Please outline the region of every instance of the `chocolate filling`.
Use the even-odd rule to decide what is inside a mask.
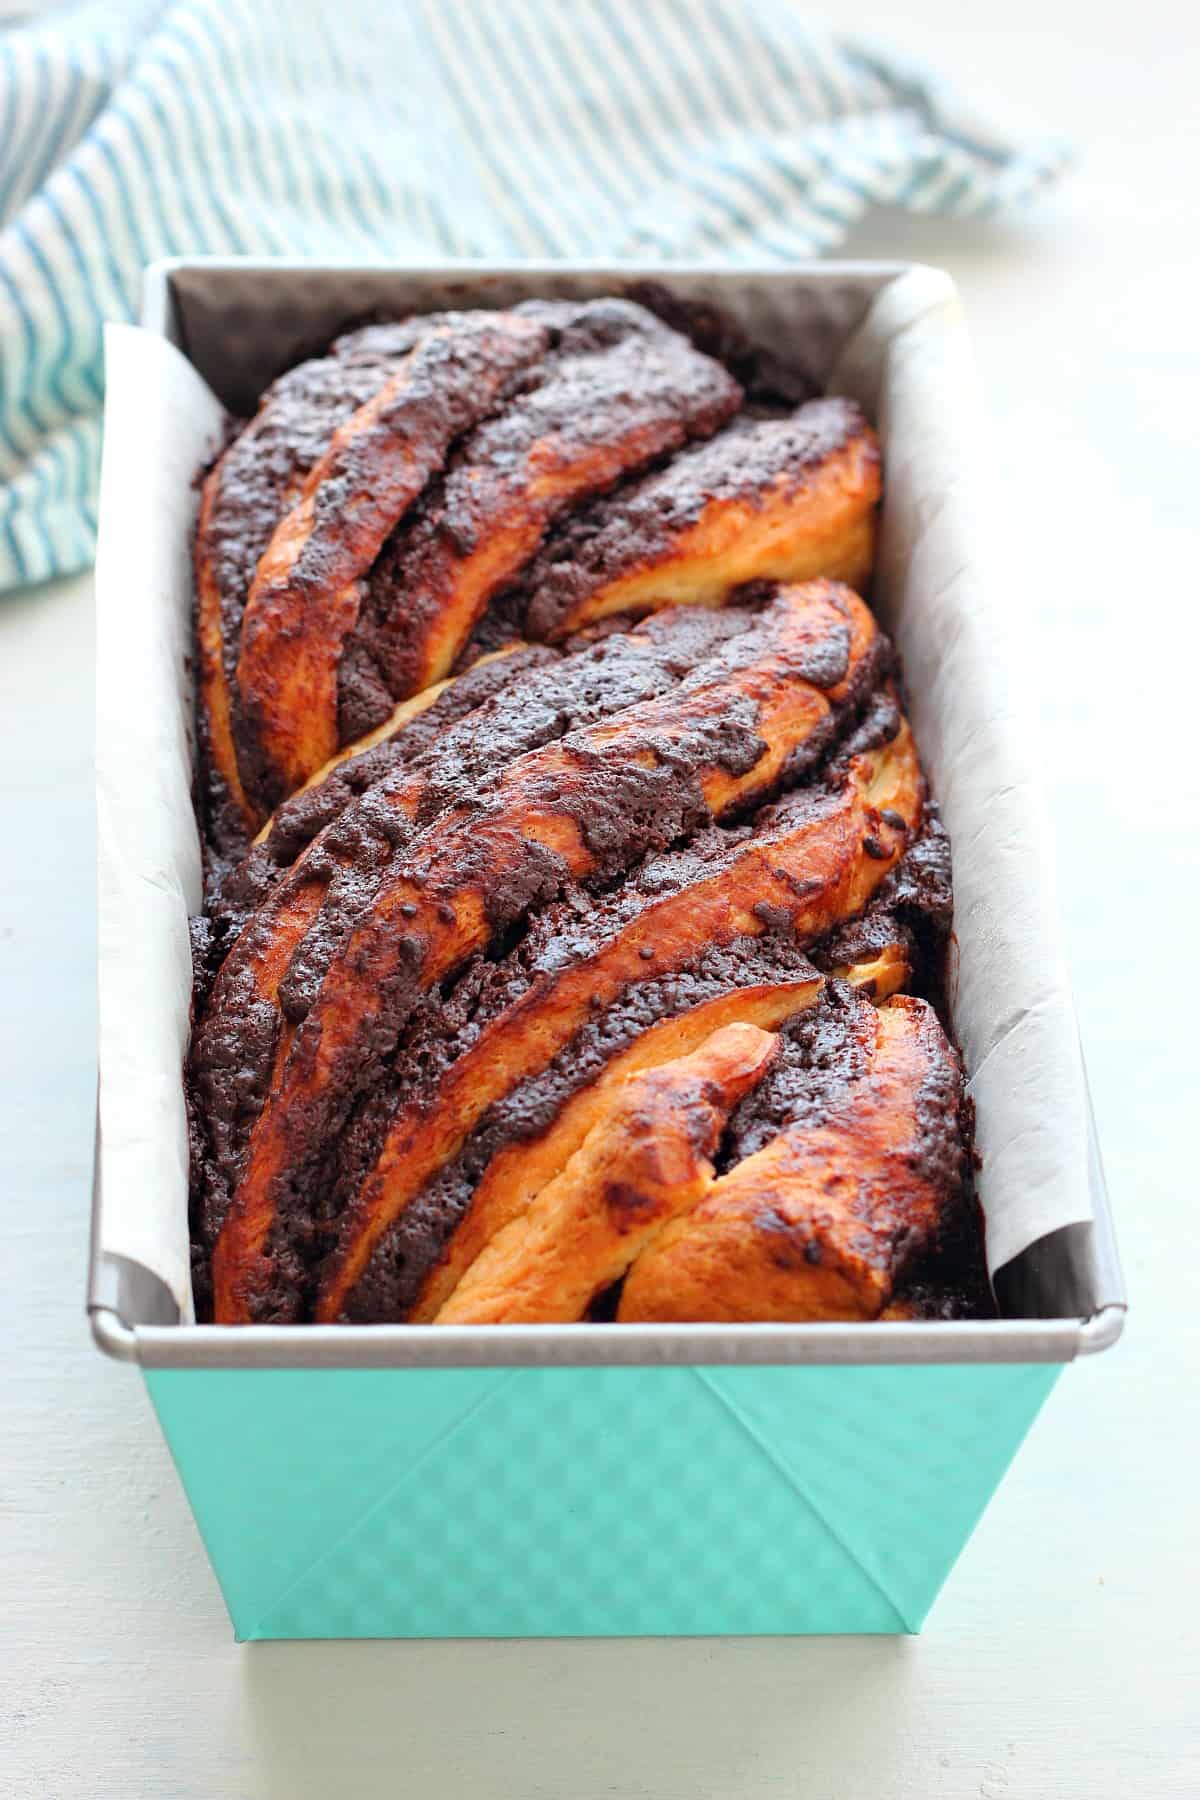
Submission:
[[[426,759],[452,727],[526,673],[555,661],[560,653],[544,645],[524,646],[502,657],[466,671],[435,700],[392,737],[338,764],[324,779],[287,800],[274,813],[268,833],[227,876],[214,900],[214,910],[236,918],[260,906],[281,874],[290,867],[316,836],[366,791],[399,770],[411,767]]]
[[[440,697],[391,738],[339,764],[324,780],[298,794],[275,811],[269,834],[225,878],[211,908],[216,915],[236,920],[263,903],[278,878],[321,832],[371,790],[416,769],[427,777],[431,797],[420,813],[422,825],[460,792],[497,772],[518,756],[570,731],[667,691],[730,637],[748,628],[749,614],[731,608],[720,614],[678,612],[643,624],[636,636],[571,641],[561,651],[539,645],[525,646],[461,674]]]
[[[314,1266],[331,1246],[330,1225],[347,1206],[378,1155],[388,1124],[401,1100],[432,1093],[453,1063],[476,1043],[486,1028],[535,985],[589,958],[634,922],[648,907],[710,879],[732,865],[747,842],[797,829],[835,800],[828,789],[796,789],[743,825],[695,830],[686,844],[647,855],[617,888],[605,892],[588,883],[571,884],[532,915],[517,942],[500,958],[477,957],[447,990],[427,996],[391,1040],[396,1049],[380,1054],[377,1032],[373,1081],[352,1086],[357,1070],[340,1086],[341,1110],[333,1153],[321,1161],[320,1142],[333,1138],[335,1128],[323,1126],[301,1179],[290,1180],[279,1196],[271,1253],[281,1272],[280,1283],[264,1304],[274,1308],[289,1291],[291,1307],[311,1292]],[[807,966],[779,932],[772,938],[748,939],[740,962],[749,969],[755,942],[769,946],[758,952],[765,975],[748,975],[739,985],[770,977],[770,969]],[[710,972],[720,966],[721,946],[712,946]],[[671,977],[648,967],[646,984]]]
[[[394,758],[394,771],[375,780],[354,809],[343,808],[308,868],[308,874],[332,873],[328,893],[317,918],[294,955],[279,993],[284,1012],[294,1024],[306,1016],[332,959],[354,921],[376,893],[399,852],[409,847],[426,827],[453,806],[468,806],[517,758],[631,706],[672,691],[722,645],[748,628],[747,615],[733,611],[721,614],[679,613],[636,635],[609,638],[547,667],[529,670],[510,682],[411,760]],[[412,773],[420,775],[422,792],[416,815],[411,820],[389,803],[389,794]],[[728,718],[720,728],[723,739],[737,743],[752,767],[760,741]]]
[[[973,1135],[970,1103],[960,1062],[956,1056],[938,1061],[929,1071],[918,1094],[908,1152],[913,1169],[942,1196],[938,1229],[932,1240],[896,1245],[903,1256],[894,1298],[917,1318],[984,1318],[996,1315],[983,1257],[982,1221],[973,1191],[969,1145]],[[833,981],[815,1007],[798,1014],[782,1027],[780,1055],[758,1087],[739,1104],[727,1126],[716,1166],[722,1173],[759,1151],[790,1126],[816,1127],[852,1099],[853,1084],[867,1073],[869,1065],[861,1023],[871,1002],[844,982]],[[894,876],[897,888],[925,887],[929,862],[942,854],[931,850],[927,839],[946,841],[937,823],[917,844]],[[812,949],[815,965],[828,968],[844,959],[835,942],[857,928],[852,925]]]
[[[825,971],[874,960],[894,943],[903,946],[914,972],[908,989],[937,1004],[942,1000],[942,966],[953,915],[950,844],[934,803],[927,800],[921,833],[896,868],[886,877],[863,913],[828,936],[811,954]]]
[[[760,1083],[741,1101],[729,1119],[716,1164],[720,1174],[759,1151],[790,1126],[814,1127],[845,1099],[848,1088],[868,1071],[870,1054],[864,1044],[863,1023],[872,1019],[873,1004],[843,982],[832,982],[817,1005],[786,1022],[780,1033],[780,1053]]]
[[[725,364],[742,385],[749,406],[771,412],[791,409],[821,393],[821,380],[806,371],[799,360],[786,362],[753,342],[725,310],[695,299],[685,299],[652,279],[631,286],[629,296],[689,338],[699,350]],[[790,346],[794,355],[802,351],[802,345]]]
[[[400,1102],[435,1093],[449,1069],[478,1042],[487,1027],[539,983],[585,961],[622,933],[647,908],[713,878],[733,865],[747,843],[796,830],[833,802],[831,791],[818,787],[793,791],[740,827],[708,826],[679,847],[651,855],[614,891],[600,893],[577,883],[533,916],[518,943],[501,959],[477,958],[446,993],[430,996],[406,1026],[385,1078],[341,1131],[333,1175],[314,1209],[310,1190],[292,1189],[279,1215],[275,1255],[298,1243],[308,1247],[290,1266],[303,1287],[312,1284],[299,1270],[329,1250],[328,1225],[348,1204],[377,1158],[387,1126]],[[802,979],[810,964],[791,940],[791,918],[784,914],[761,938],[738,939],[733,946],[711,945],[697,964],[666,973],[652,969],[612,1007],[600,1012],[555,1059],[549,1075],[536,1077],[489,1111],[459,1157],[407,1209],[386,1241],[407,1246],[414,1232],[442,1250],[485,1165],[503,1144],[534,1133],[538,1117],[549,1123],[573,1070],[581,1069],[580,1086],[597,1071],[594,1046],[609,1045],[604,1061],[646,1027],[726,990],[768,980]],[[407,1308],[433,1262],[421,1263],[407,1247],[394,1269],[403,1265]],[[627,1039],[617,1043],[622,1019],[640,1021]],[[354,1317],[364,1319],[363,1302],[357,1292],[350,1306]],[[435,1217],[445,1223],[439,1238],[428,1221]],[[707,988],[696,990],[697,971]]]
[[[435,881],[482,890],[493,944],[433,992],[424,992],[425,941],[401,923],[367,929],[363,954],[378,964],[382,1009],[374,1030],[347,1050],[321,1103],[295,1124],[293,1153],[274,1194],[273,1289],[259,1301],[259,1319],[309,1317],[320,1266],[400,1104],[434,1091],[456,1060],[535,983],[591,955],[657,899],[714,875],[751,836],[791,827],[826,802],[848,758],[889,741],[900,724],[884,639],[856,667],[849,695],[791,758],[774,805],[747,802],[748,822],[711,823],[697,772],[714,765],[741,775],[762,755],[756,706],[748,695],[715,721],[698,705],[690,728],[668,743],[648,730],[619,765],[570,734],[647,699],[705,684],[713,657],[729,672],[756,655],[756,608],[771,588],[742,589],[737,611],[664,613],[637,626],[610,619],[556,651],[538,645],[472,670],[471,659],[514,641],[532,595],[531,626],[548,630],[578,592],[644,560],[714,500],[743,497],[784,467],[800,471],[863,428],[857,408],[832,400],[786,418],[813,391],[805,376],[761,355],[717,313],[651,290],[639,296],[659,318],[624,301],[527,303],[553,342],[541,364],[511,381],[491,418],[461,440],[370,571],[359,625],[341,660],[338,697],[342,742],[380,724],[412,677],[414,644],[437,621],[417,587],[424,559],[447,546],[464,553],[504,522],[505,480],[556,431],[582,452],[646,415],[637,371],[659,357],[653,424],[663,435],[611,475],[545,514],[542,549],[503,585],[458,660],[467,673],[390,741],[351,759],[277,810],[268,838],[227,877],[194,934],[196,1036],[188,1080],[195,1284],[199,1317],[209,1308],[209,1258],[266,1094],[283,1018],[300,1027],[291,1053],[301,1068],[316,1046],[310,1008],[332,961],[398,866],[439,903]],[[545,1132],[565,1103],[650,1026],[730,989],[803,975],[805,948],[790,941],[790,917],[777,908],[761,935],[710,946],[684,968],[668,969],[669,951],[584,1022],[568,1045],[494,1104],[382,1240],[344,1312],[355,1320],[405,1317],[497,1151]],[[341,422],[380,387],[431,321],[370,324],[279,380],[223,460],[221,502],[208,528],[221,599],[226,668],[233,689],[240,615],[258,560],[287,504]],[[921,1316],[980,1316],[991,1311],[965,1149],[971,1136],[958,1075],[943,1070],[921,1091],[912,1154],[947,1197],[941,1238],[914,1262],[897,1294]],[[864,1071],[853,1024],[869,1001],[834,982],[819,1005],[785,1026],[781,1059],[733,1115],[720,1150],[722,1168],[753,1152],[789,1123],[820,1120]],[[863,914],[807,951],[827,971],[903,943],[915,965],[914,986],[935,999],[951,913],[949,846],[932,807],[922,833]],[[586,879],[568,883],[560,859],[534,841],[496,861],[505,803],[497,782],[517,758],[562,739],[569,768],[523,791],[523,803],[573,819],[593,855]],[[231,971],[210,1003],[213,981],[242,922],[238,954],[270,940],[271,906],[309,880],[325,884],[323,903],[280,982],[277,1005]],[[200,776],[209,880],[244,842],[213,777]],[[795,675],[827,690],[847,676],[851,632],[829,631]],[[421,794],[411,819],[388,798],[416,780]],[[454,837],[421,835],[447,814],[457,819]],[[736,422],[712,439],[737,403],[739,382],[749,402]],[[596,1316],[613,1316],[615,1291],[597,1300]],[[692,340],[698,359],[659,319]]]
[[[627,480],[611,494],[573,512],[555,528],[522,577],[519,587],[526,598],[528,631],[535,637],[551,635],[573,608],[599,588],[661,558],[684,530],[698,522],[709,505],[757,499],[786,481],[791,488],[802,487],[807,473],[867,430],[862,413],[853,403],[842,399],[814,400],[788,418],[761,420],[739,416],[713,439],[680,453],[651,474]]]
[[[420,714],[395,743],[384,744],[337,768],[326,781],[286,806],[270,837],[225,884],[223,924],[240,922],[231,910],[282,874],[277,862],[328,814],[324,837],[290,883],[321,879],[329,884],[318,915],[296,949],[278,989],[279,1009],[259,999],[249,973],[219,999],[197,1033],[190,1068],[212,1131],[213,1166],[224,1173],[221,1189],[205,1210],[219,1221],[227,1205],[226,1189],[239,1173],[250,1129],[262,1108],[278,1041],[279,1013],[296,1025],[307,1015],[326,971],[355,921],[378,892],[396,858],[439,813],[456,804],[466,804],[516,757],[640,701],[665,693],[750,623],[750,615],[733,611],[721,614],[683,613],[656,618],[634,636],[608,637],[560,658],[543,651],[502,686],[494,676],[504,663],[488,664],[447,691],[444,701],[482,696],[481,704],[454,720],[452,708],[433,721]],[[251,915],[237,953],[244,963],[271,940],[273,914]],[[417,817],[411,820],[388,802],[392,789],[417,773],[424,787]],[[514,892],[489,896],[489,905],[520,906]]]
[[[752,937],[710,947],[692,966],[626,988],[616,1002],[588,1020],[541,1072],[524,1080],[487,1110],[457,1156],[444,1165],[385,1233],[347,1303],[343,1316],[352,1323],[404,1319],[468,1208],[477,1184],[495,1155],[507,1146],[537,1138],[551,1126],[567,1101],[600,1075],[605,1067],[651,1027],[732,990],[772,981],[803,981],[813,970],[800,951],[779,937]],[[353,1174],[349,1188],[355,1191],[364,1169]]]
[[[390,327],[387,340],[356,332],[340,339],[331,354],[290,368],[265,392],[256,415],[230,442],[220,461],[219,495],[205,536],[220,599],[224,668],[234,704],[242,616],[257,564],[291,498],[323,454],[336,429],[381,388],[399,357],[409,352],[427,326],[427,321],[415,319]],[[223,856],[237,855],[244,847],[244,830],[215,771],[202,767],[199,791],[201,813],[214,848]],[[235,741],[238,729],[235,704]]]
[[[381,553],[368,578],[360,619],[342,660],[338,714],[344,736],[372,728],[420,678],[422,645],[447,599],[437,573],[445,551],[465,558],[516,520],[529,521],[536,534],[529,555],[553,520],[581,500],[612,485],[621,474],[717,429],[737,409],[742,391],[720,364],[698,354],[686,340],[642,308],[617,300],[578,304],[534,302],[520,308],[550,329],[553,347],[534,376],[515,382],[506,409],[468,436]],[[573,456],[578,472],[556,493],[541,480],[539,462],[562,463]],[[518,570],[503,571],[493,585],[503,589]],[[618,468],[610,452],[622,445]]]
[[[222,1010],[212,1009],[197,1035],[191,1071],[210,1132],[201,1192],[193,1207],[206,1242],[219,1227],[240,1172],[250,1131],[265,1102],[282,1015],[301,1026],[290,1055],[312,1054],[304,1023],[325,971],[389,873],[397,846],[406,845],[410,871],[421,878],[421,841],[384,796],[385,782],[370,790],[331,826],[305,866],[319,874],[322,858],[345,857],[333,870],[327,896],[279,986],[279,1008],[257,997],[250,977],[231,985]],[[694,772],[715,763],[738,775],[753,767],[762,751],[748,699],[717,719],[698,713],[694,728],[667,745],[650,733],[645,742],[657,759],[650,768],[631,760],[616,769],[579,751],[573,780],[549,788],[541,802],[575,819],[596,863],[581,892],[601,893],[646,856],[651,859],[614,897],[607,928],[630,919],[650,900],[712,874],[750,832],[712,826]],[[272,1242],[282,1270],[293,1233],[310,1242],[310,1196],[328,1210],[329,1156],[321,1147],[346,1129],[362,1095],[377,1084],[419,999],[423,944],[406,938],[382,946],[389,971],[379,984],[384,1003],[367,1044],[349,1046],[326,1096],[297,1129],[294,1167],[277,1198],[278,1220]],[[759,646],[753,616],[683,610],[650,619],[636,636],[604,636],[584,653],[521,678],[528,688],[576,678],[575,703],[608,712],[622,688],[620,672],[641,684],[686,669],[681,691],[710,678],[698,655],[702,646],[717,649],[723,670],[753,662]],[[454,879],[479,886],[497,939],[538,907],[528,954],[543,940],[557,959],[580,957],[590,926],[549,903],[565,888],[559,859],[535,845],[527,846],[515,868],[497,878],[486,837],[463,831]],[[859,663],[849,694],[790,761],[788,779],[805,774],[840,729],[854,728],[872,683],[888,664],[883,643]],[[459,775],[452,731],[436,750],[447,786],[433,810],[457,803],[483,827],[491,815],[504,817],[504,803]],[[797,669],[798,678],[835,683],[844,678],[848,653],[840,631],[831,650],[819,643]],[[800,789],[760,815],[756,830],[792,827],[827,798],[820,790]],[[499,766],[495,738],[470,715],[457,729],[463,752],[485,769]],[[516,682],[479,711],[502,715]],[[270,919],[258,914],[246,933],[269,932]],[[385,1102],[376,1100],[370,1117],[381,1119]],[[659,854],[680,840],[692,840],[671,854]]]

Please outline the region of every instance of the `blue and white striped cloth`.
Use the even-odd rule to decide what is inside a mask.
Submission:
[[[143,264],[166,253],[218,252],[383,260],[484,257],[797,259],[830,249],[872,203],[969,216],[1025,199],[1064,164],[1059,142],[1020,142],[988,125],[900,60],[809,25],[788,0],[89,0],[0,31],[0,588],[83,568],[92,558],[100,437],[102,321],[135,317]]]

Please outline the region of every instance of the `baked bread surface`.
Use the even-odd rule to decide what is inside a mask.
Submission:
[[[899,1318],[927,1314],[935,1290],[953,1315],[985,1309],[961,1064],[938,1016],[940,956],[951,924],[949,853],[902,708],[894,656],[867,603],[882,477],[878,438],[852,402],[797,394],[631,301],[602,300],[433,315],[359,329],[278,380],[204,480],[196,539],[200,815],[209,872],[206,915],[195,923],[197,990],[188,1069],[195,1285],[199,1315],[224,1323]]]

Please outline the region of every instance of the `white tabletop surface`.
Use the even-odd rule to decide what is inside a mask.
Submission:
[[[1183,1146],[1196,1112],[1193,951],[1200,872],[1197,775],[1196,422],[1200,410],[1195,191],[1200,162],[1195,80],[1200,34],[1168,0],[1009,0],[988,12],[950,0],[908,0],[903,41],[969,85],[991,87],[1071,134],[1085,154],[1078,172],[1032,213],[984,228],[877,220],[857,233],[852,252],[914,255],[947,265],[963,286],[974,328],[1008,565],[1057,834],[1064,923],[1134,1313],[1117,1350],[1067,1370],[918,1639],[655,1641],[237,1646],[137,1375],[92,1351],[82,1313],[93,1103],[92,612],[86,579],[0,601],[0,804],[4,850],[0,902],[0,1191],[3,1360],[0,1493],[0,1795],[23,1800],[306,1800],[310,1796],[649,1796],[1102,1800],[1200,1794],[1197,1224],[1194,1168]],[[900,32],[900,15],[867,4],[853,25]]]

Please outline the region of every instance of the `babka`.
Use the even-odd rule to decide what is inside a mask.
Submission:
[[[852,401],[810,396],[753,349],[626,299],[433,314],[358,328],[277,380],[204,477],[195,539],[199,819],[207,871],[205,914],[193,922],[195,1005],[186,1081],[192,1141],[192,1227],[197,1315],[221,1323],[861,1320],[973,1316],[989,1312],[963,1068],[947,1030],[940,974],[952,914],[949,851],[903,710],[900,669],[868,603],[882,468],[876,433]]]

